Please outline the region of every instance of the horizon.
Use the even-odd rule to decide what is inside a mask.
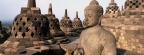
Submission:
[[[84,17],[85,19],[84,14],[84,10],[86,6],[88,6],[91,0],[63,0],[59,1],[59,0],[58,1],[54,0],[36,0],[36,4],[38,8],[39,7],[41,9],[41,13],[43,14],[47,14],[48,12],[48,7],[51,2],[53,10],[53,14],[55,14],[56,18],[58,18],[60,21],[64,15],[64,12],[66,8],[68,11],[68,15],[72,21],[75,17],[76,13],[76,11],[78,11],[79,17],[83,22]],[[0,15],[0,21],[5,22],[13,22],[14,19],[16,15],[20,14],[21,7],[27,7],[27,1],[29,0],[16,0],[12,1],[6,0],[2,0],[4,1],[0,2],[0,8],[1,6]],[[103,8],[105,12],[106,8],[109,4],[111,1],[112,0],[96,0],[99,2],[99,6],[100,4]],[[115,4],[116,2],[117,4],[118,5],[120,10],[121,10],[121,6],[124,5],[125,0],[121,1],[119,0],[115,0]],[[105,13],[104,11],[104,15]]]

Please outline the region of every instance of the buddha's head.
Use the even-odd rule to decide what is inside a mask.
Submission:
[[[103,13],[103,9],[96,0],[92,0],[90,4],[88,4],[90,5],[86,7],[84,11],[85,19],[86,27],[91,27],[99,24],[100,22],[100,18],[102,17]]]

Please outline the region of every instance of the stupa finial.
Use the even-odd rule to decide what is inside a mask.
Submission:
[[[27,5],[29,8],[34,7],[36,7],[36,1],[34,0],[28,0],[28,5]]]

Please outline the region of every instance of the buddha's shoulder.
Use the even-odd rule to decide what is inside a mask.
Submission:
[[[86,34],[90,33],[102,35],[111,36],[115,36],[109,31],[108,31],[105,29],[101,27],[99,28],[87,29],[84,30],[80,33],[82,34]]]
[[[115,39],[115,37],[111,32],[107,30],[102,28],[100,31],[99,29],[99,31],[103,37],[109,38],[112,39],[110,38]]]
[[[86,29],[82,31],[81,34],[87,34],[94,31],[96,29],[91,30],[93,29]]]

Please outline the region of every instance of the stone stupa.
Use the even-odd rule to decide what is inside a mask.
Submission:
[[[68,16],[67,11],[67,9],[65,9],[65,11],[64,18],[63,16],[60,22],[60,26],[61,30],[66,34],[64,35],[76,35],[76,33],[73,27],[72,26],[72,22]]]
[[[119,8],[115,2],[114,0],[111,0],[111,2],[107,8],[106,7],[106,12],[104,16],[104,17],[111,18],[119,17],[121,14]]]
[[[15,52],[19,49],[27,48],[29,47],[40,46],[52,44],[51,40],[50,42],[51,36],[49,32],[48,21],[46,16],[45,18],[45,16],[41,14],[40,8],[38,8],[37,9],[35,0],[28,0],[28,7],[25,7],[21,9],[21,14],[17,15],[14,20],[12,26],[11,34],[9,38],[2,44],[0,46],[1,50],[0,51],[1,53],[8,54],[14,52]]]
[[[49,4],[48,14],[45,15],[48,19],[49,22],[50,34],[55,37],[61,36],[65,36],[64,32],[60,29],[59,21],[55,16],[53,13],[52,8],[52,4]]]
[[[48,18],[49,23],[50,33],[55,40],[56,40],[58,44],[63,43],[68,43],[69,42],[67,38],[66,39],[65,34],[60,28],[59,21],[55,16],[53,13],[52,8],[52,4],[49,4],[48,14],[44,15]]]
[[[83,29],[82,23],[79,17],[78,16],[78,12],[76,12],[76,16],[73,21],[72,23],[73,27],[76,31],[76,32],[80,34]]]

